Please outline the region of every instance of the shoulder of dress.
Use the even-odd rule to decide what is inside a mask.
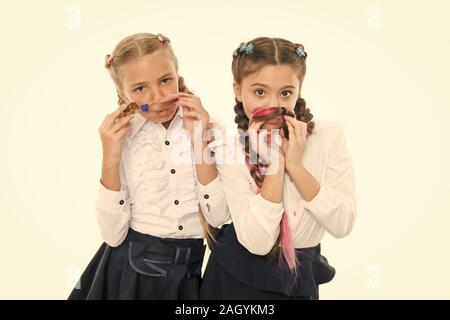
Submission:
[[[334,120],[333,121],[327,120],[317,119],[319,120],[314,120],[315,125],[313,131],[312,136],[316,136],[320,137],[325,140],[329,141],[335,141],[341,134],[346,126],[346,121],[342,119]]]

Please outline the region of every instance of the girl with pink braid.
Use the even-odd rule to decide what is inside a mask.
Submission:
[[[346,146],[342,125],[336,122],[312,121],[313,116],[301,95],[301,89],[306,71],[306,53],[303,46],[284,39],[261,37],[242,44],[233,54],[232,68],[236,103],[234,108],[238,134],[215,149],[215,160],[233,223],[215,229],[211,252],[201,285],[200,296],[204,299],[319,299],[319,285],[333,280],[336,271],[321,253],[321,241],[326,231],[338,239],[351,233],[356,217],[356,203],[352,160]]]

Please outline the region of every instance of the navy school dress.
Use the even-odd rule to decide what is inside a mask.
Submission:
[[[78,283],[69,296],[68,300],[115,299],[133,300],[150,299],[180,299],[193,300],[199,298],[200,277],[205,248],[203,239],[185,239],[163,238],[140,233],[130,228],[127,236],[121,245],[117,247],[111,247],[103,243],[83,273]]]
[[[314,247],[296,250],[298,262],[297,276],[279,265],[278,258],[256,255],[251,253],[239,243],[233,224],[227,224],[216,230],[214,236],[216,240],[212,245],[212,251],[202,281],[200,291],[200,299],[226,299],[234,300],[241,299],[253,299],[260,300],[271,299],[275,300],[286,299],[299,299],[315,300],[319,299],[319,285],[331,281],[335,275],[335,269],[330,265],[325,257],[320,254],[320,244]]]

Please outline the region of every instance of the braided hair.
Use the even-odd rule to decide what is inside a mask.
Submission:
[[[240,47],[236,49],[233,55],[232,70],[235,83],[240,84],[243,78],[256,72],[266,65],[273,65],[288,64],[293,66],[298,73],[300,84],[302,83],[306,70],[305,62],[307,55],[302,44],[296,44],[284,39],[261,37],[253,40],[247,43],[241,43]],[[239,136],[239,140],[244,152],[246,163],[249,169],[250,173],[256,184],[259,192],[264,180],[264,174],[267,166],[253,150],[250,145],[250,139],[247,133],[250,121],[245,112],[243,103],[236,99],[234,109],[236,115],[234,120],[237,125]],[[280,232],[276,242],[269,255],[278,255],[281,263],[285,262],[291,272],[296,273],[298,263],[286,213],[284,210],[280,224]],[[314,127],[313,116],[310,111],[306,106],[306,101],[299,96],[294,107],[294,114],[290,114],[283,108],[273,108],[261,119],[266,121],[277,117],[281,117],[282,125],[286,138],[288,138],[288,133],[285,121],[283,115],[287,114],[307,124],[307,133],[312,134]],[[257,161],[249,161],[255,159]]]
[[[174,64],[176,72],[178,73],[178,61],[171,46],[169,38],[161,34],[143,33],[138,33],[126,37],[117,44],[112,53],[105,56],[105,61],[104,66],[108,71],[117,89],[122,89],[122,80],[119,71],[120,66],[138,57],[155,52],[159,50],[164,50],[168,55]],[[202,210],[199,204],[200,222],[202,227],[208,244],[211,248],[212,241],[215,241],[210,227],[203,214],[201,212]],[[178,79],[178,86],[179,92],[192,93],[186,85],[183,77],[179,76]],[[118,104],[121,105],[126,102],[118,95]]]

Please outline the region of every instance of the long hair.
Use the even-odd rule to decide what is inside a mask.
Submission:
[[[258,71],[266,65],[274,65],[289,64],[296,70],[300,81],[300,88],[306,72],[306,60],[307,54],[304,50],[303,45],[293,43],[285,39],[261,37],[240,45],[233,55],[232,70],[235,83],[240,84],[244,78]],[[236,103],[234,107],[235,115],[235,122],[239,130],[239,140],[244,149],[245,159],[251,175],[258,187],[258,193],[263,183],[266,166],[257,154],[255,155],[250,145],[249,137],[246,133],[248,129],[250,121],[245,112],[242,102],[235,99]],[[285,262],[291,272],[296,272],[298,263],[292,237],[286,212],[284,210],[280,224],[280,232],[276,242],[271,250],[270,255],[279,255],[281,263]],[[260,110],[255,116],[264,121],[270,120],[276,117],[280,117],[282,121],[282,129],[288,139],[288,133],[285,121],[283,117],[285,114],[296,117],[296,119],[307,123],[307,130],[308,134],[312,134],[314,127],[313,116],[310,111],[306,106],[306,102],[303,98],[299,97],[296,102],[293,115],[283,108],[271,107]],[[251,44],[252,48],[250,53],[240,50],[245,44],[247,46]],[[256,159],[256,161],[249,161],[252,159]]]
[[[159,50],[163,50],[167,54],[174,64],[176,72],[178,73],[178,61],[172,48],[169,38],[161,34],[143,33],[138,33],[126,37],[117,44],[112,53],[105,56],[105,67],[108,71],[117,89],[122,89],[122,81],[120,73],[120,66],[141,56],[153,53]],[[200,205],[199,208],[200,223],[204,231],[205,237],[209,246],[214,239],[210,227],[203,214]],[[186,85],[183,77],[179,76],[178,81],[178,91],[193,94]],[[125,103],[120,96],[118,96],[118,105]]]

